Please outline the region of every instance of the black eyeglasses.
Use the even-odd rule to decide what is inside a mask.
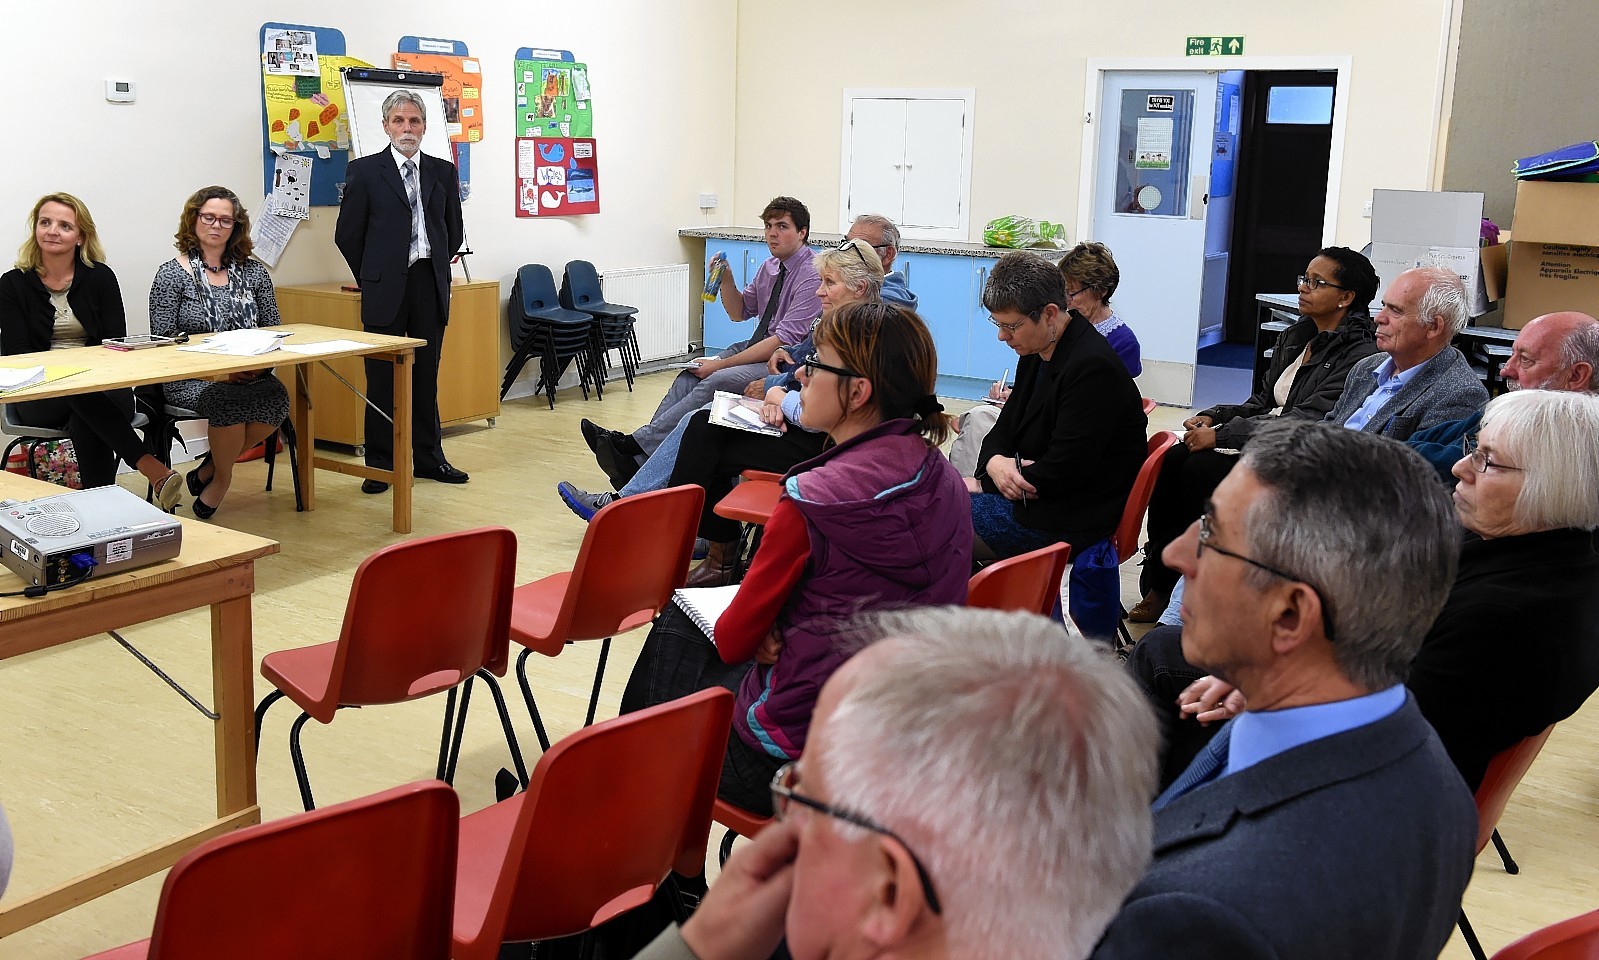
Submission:
[[[1026,321],[1019,321],[1012,323],[1002,323],[992,315],[987,318],[991,324],[1008,334],[1014,334],[1017,329],[1023,325]],[[1042,313],[1042,307],[1038,310],[1025,314],[1027,319],[1035,322],[1039,320]]]
[[[1470,459],[1473,469],[1479,473],[1485,473],[1489,467],[1506,471],[1524,472],[1525,468],[1511,466],[1493,461],[1491,455],[1478,448],[1478,434],[1470,434],[1462,437],[1462,448],[1464,456]]]
[[[1200,528],[1196,551],[1196,560],[1207,548],[1219,554],[1236,559],[1263,571],[1288,581],[1301,583],[1310,588],[1318,598],[1323,609],[1323,625],[1329,641],[1334,640],[1334,612],[1326,594],[1313,583],[1304,578],[1264,563],[1252,558],[1216,545],[1213,540],[1214,536],[1211,514],[1207,511],[1201,515],[1199,522]]]
[[[853,240],[847,239],[840,243],[837,249],[841,251],[849,250],[855,252],[864,265],[868,263],[863,253]]]
[[[225,229],[233,227],[236,222],[235,218],[224,215],[217,215],[209,213],[199,213],[197,219],[206,225],[219,226]]]
[[[1076,297],[1084,292],[1089,288],[1085,286],[1081,287],[1074,291],[1070,290],[1066,291],[1066,296],[1068,300]]]
[[[793,789],[798,776],[795,762],[789,762],[778,769],[770,785],[774,814],[778,820],[787,820],[790,803],[795,803],[850,824],[888,837],[899,843],[910,857],[917,872],[929,909],[936,915],[941,915],[941,903],[935,891],[930,875],[925,866],[906,841],[893,831],[864,816],[840,809],[800,794]]]
[[[1348,288],[1324,279],[1318,278],[1311,278],[1305,275],[1301,275],[1297,277],[1296,284],[1299,289],[1303,289],[1318,290],[1324,287],[1329,287],[1341,290],[1348,290]]]
[[[818,361],[813,357],[802,364],[807,377],[814,377],[816,370],[824,370],[840,377],[864,377],[862,375],[846,369],[829,365]]]

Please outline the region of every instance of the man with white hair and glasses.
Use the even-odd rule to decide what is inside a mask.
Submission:
[[[1087,643],[1041,617],[957,608],[926,608],[882,618],[873,630],[884,637],[851,658],[823,687],[803,759],[779,770],[772,787],[776,821],[733,856],[681,934],[671,928],[640,955],[642,959],[752,960],[770,956],[786,930],[788,951],[798,960],[826,957],[999,958],[1006,960],[1075,960],[1086,957],[1148,861],[1155,727],[1142,698],[1115,666]]]

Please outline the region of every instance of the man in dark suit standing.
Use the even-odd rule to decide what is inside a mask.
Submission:
[[[389,149],[350,161],[334,239],[362,290],[362,325],[368,332],[416,337],[427,341],[415,354],[411,418],[415,476],[447,483],[466,483],[470,477],[444,459],[437,403],[437,377],[441,348],[450,305],[450,261],[464,239],[458,179],[453,163],[420,152],[427,119],[421,98],[413,92],[398,89],[383,102],[383,126],[390,139]],[[369,404],[365,412],[366,462],[371,467],[393,469],[392,426]],[[393,412],[392,366],[388,361],[368,359],[365,364],[368,400],[382,411]],[[383,493],[389,485],[369,478],[362,485],[363,493]]]

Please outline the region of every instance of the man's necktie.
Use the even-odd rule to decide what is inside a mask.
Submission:
[[[780,298],[783,291],[786,279],[786,265],[780,262],[778,274],[757,327],[749,341],[752,345],[766,338],[768,333],[771,322],[777,312]]]
[[[415,161],[407,158],[402,165],[403,179],[411,215],[411,223],[408,265],[415,263],[419,257],[420,249],[419,243],[421,218],[420,214],[419,193]]]
[[[1231,729],[1230,722],[1216,734],[1183,772],[1153,803],[1152,809],[1158,810],[1191,790],[1215,779],[1225,767],[1228,755]]]

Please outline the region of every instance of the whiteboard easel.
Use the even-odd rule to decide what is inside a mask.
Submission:
[[[382,102],[395,90],[405,90],[418,94],[424,103],[426,124],[422,142],[422,152],[447,161],[452,158],[446,125],[442,95],[443,76],[439,74],[364,68],[347,68],[343,71],[347,103],[351,124],[351,159],[358,158],[386,149],[391,141],[383,128]]]

